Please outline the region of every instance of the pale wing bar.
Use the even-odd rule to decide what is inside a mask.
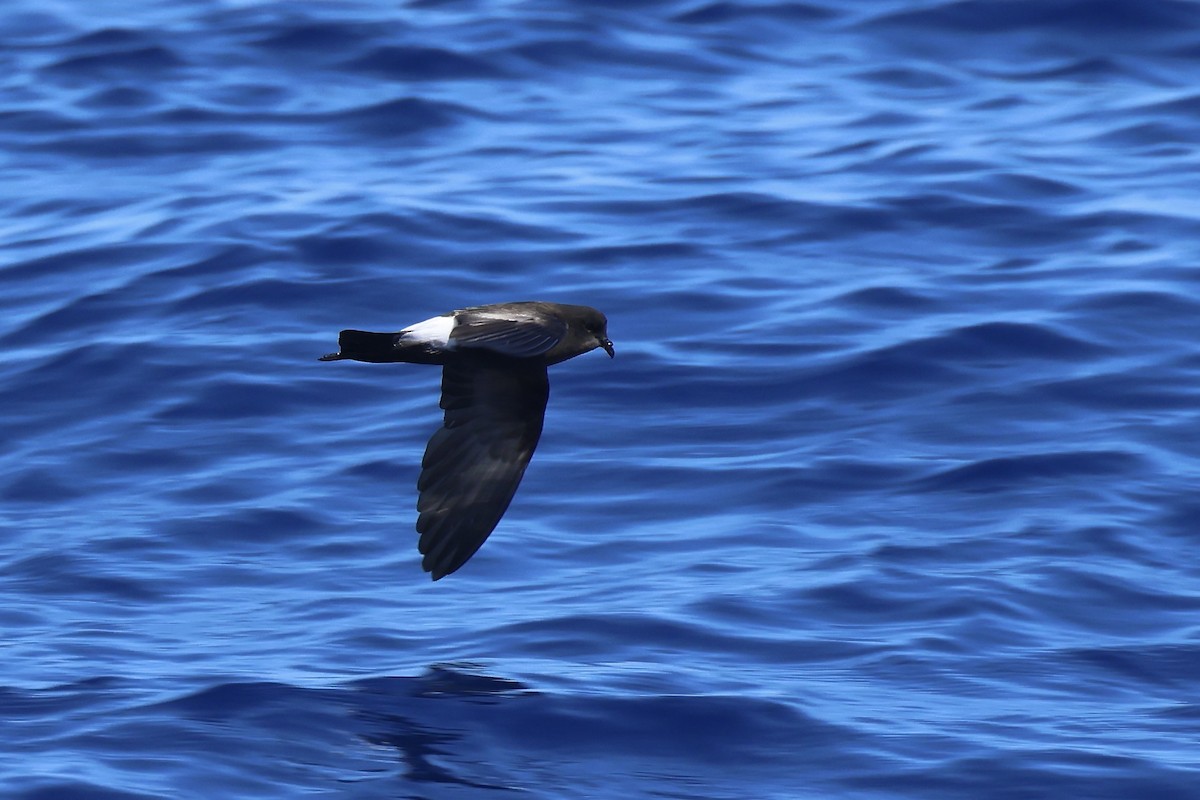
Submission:
[[[566,325],[557,319],[548,321],[493,319],[485,318],[473,320],[460,320],[449,337],[457,347],[486,349],[517,358],[528,358],[544,354],[560,342],[566,332]]]

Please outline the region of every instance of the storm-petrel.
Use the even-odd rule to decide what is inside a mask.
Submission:
[[[607,334],[607,319],[601,312],[586,306],[527,301],[464,308],[422,322],[393,334],[346,330],[339,333],[339,352],[321,357],[322,361],[349,359],[371,363],[400,362],[443,365],[441,402],[445,423],[428,441],[417,486],[419,491],[417,528],[423,567],[435,581],[457,570],[480,548],[509,506],[539,439],[549,392],[547,367],[601,347],[612,357],[615,349]]]

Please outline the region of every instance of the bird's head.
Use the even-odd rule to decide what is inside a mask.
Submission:
[[[594,337],[597,347],[603,348],[610,358],[615,356],[614,346],[607,334],[607,318],[600,312],[589,308],[590,313],[584,318],[583,325],[588,335]]]

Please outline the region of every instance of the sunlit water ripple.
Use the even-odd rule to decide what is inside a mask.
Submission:
[[[642,4],[313,2],[15,3],[0,26],[0,297],[0,593],[0,788],[10,798],[418,797],[677,798],[1200,798],[1200,359],[1198,6],[1192,3],[972,0],[809,4],[666,0]],[[419,456],[438,419],[436,369],[317,361],[344,326],[388,331],[462,305],[531,298],[588,303],[607,312],[618,358],[588,355],[555,368],[545,436],[515,502],[491,541],[462,571],[434,585],[421,571],[412,527]]]

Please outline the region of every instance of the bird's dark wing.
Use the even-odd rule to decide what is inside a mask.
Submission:
[[[441,406],[445,409],[444,426],[433,435],[427,446],[418,483],[419,496],[417,529],[423,568],[436,580],[457,570],[483,544],[508,507],[540,437],[549,390],[546,368],[539,364],[482,352],[457,354],[443,366]]]
[[[516,358],[528,358],[544,354],[561,341],[567,331],[567,324],[557,317],[531,314],[504,318],[474,313],[470,309],[459,313],[450,337],[457,348],[488,350]]]

